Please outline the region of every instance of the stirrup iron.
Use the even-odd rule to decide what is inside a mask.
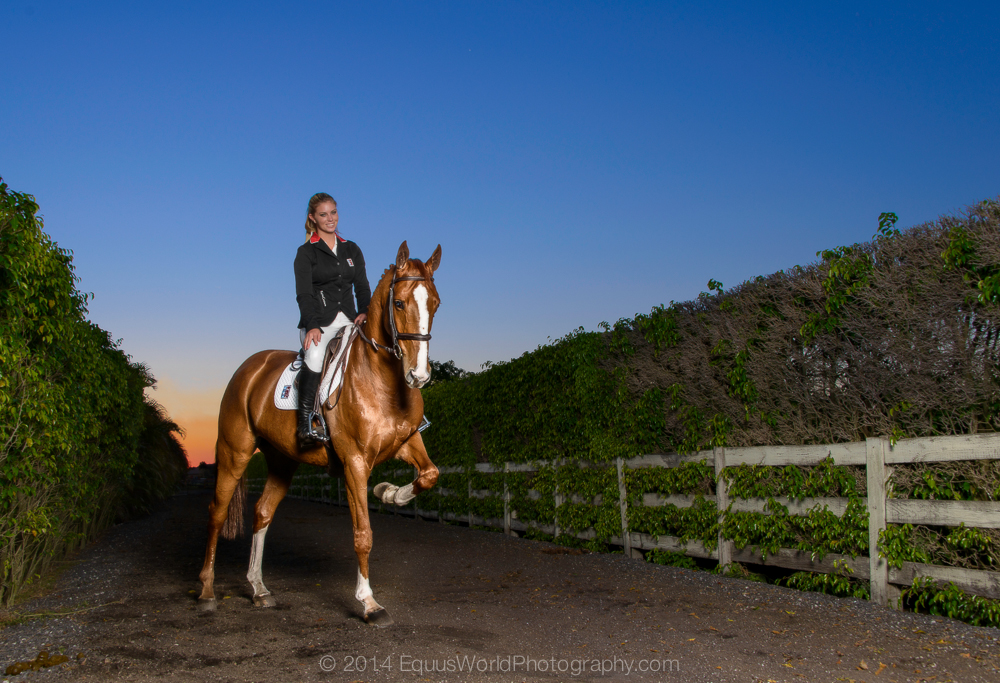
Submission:
[[[324,418],[320,412],[312,411],[309,415],[309,437],[320,443],[327,444],[331,443],[328,434],[328,429]],[[320,432],[314,426],[314,420],[318,421],[320,426]]]

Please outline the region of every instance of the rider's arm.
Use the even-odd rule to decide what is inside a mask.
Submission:
[[[360,249],[356,247],[356,257],[354,282],[353,282],[358,314],[366,314],[371,300],[371,291],[368,279],[366,273],[364,257]]]
[[[296,298],[301,315],[300,326],[309,331],[320,328],[320,310],[318,302],[314,294],[312,272],[313,264],[306,249],[303,249],[308,245],[302,245],[297,252],[294,262],[294,267],[296,294]]]

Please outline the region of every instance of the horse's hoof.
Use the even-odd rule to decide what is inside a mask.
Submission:
[[[204,612],[212,612],[216,610],[217,606],[217,601],[214,597],[212,598],[198,598],[198,610]]]
[[[395,486],[387,482],[381,482],[373,488],[373,495],[384,503],[392,503],[392,497],[398,487]]]
[[[275,607],[277,603],[272,594],[267,594],[253,597],[253,605],[256,607],[268,608]]]
[[[388,612],[384,608],[380,608],[365,615],[365,621],[370,625],[380,628],[384,628],[390,626],[394,623]]]

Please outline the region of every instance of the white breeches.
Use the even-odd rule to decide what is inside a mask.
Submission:
[[[318,345],[314,345],[305,351],[305,363],[308,368],[314,372],[321,372],[324,358],[328,344],[336,335],[339,330],[353,323],[347,318],[345,314],[341,310],[330,325],[322,328],[322,336]],[[300,345],[304,343],[306,333],[306,329],[300,329]]]

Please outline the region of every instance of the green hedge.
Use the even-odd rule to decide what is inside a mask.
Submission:
[[[81,545],[118,516],[142,513],[176,486],[186,469],[186,458],[174,435],[179,430],[155,403],[145,400],[143,390],[154,382],[146,367],[131,361],[104,330],[85,319],[88,296],[77,291],[71,253],[55,244],[44,232],[33,196],[11,191],[0,178],[0,544],[0,602],[8,605],[31,578],[41,573],[52,560]]]
[[[424,392],[425,410],[435,424],[422,434],[428,450],[437,465],[473,465],[479,461],[501,466],[505,462],[526,462],[567,458],[606,462],[618,457],[657,448],[663,434],[662,392],[657,388],[637,397],[630,396],[619,373],[605,365],[609,359],[606,335],[579,330],[510,362],[490,364],[486,371],[458,380],[437,384]]]

